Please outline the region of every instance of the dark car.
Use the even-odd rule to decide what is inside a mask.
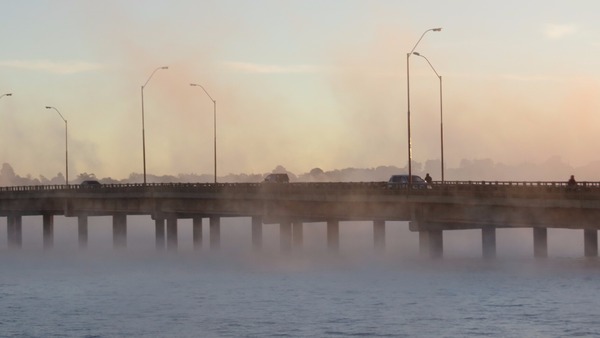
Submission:
[[[277,183],[289,183],[289,176],[285,173],[274,173],[270,174],[265,177],[264,182]]]
[[[100,187],[101,185],[101,183],[99,181],[95,180],[85,180],[80,183],[81,188],[82,187]]]
[[[388,188],[408,188],[409,184],[409,175],[392,175],[388,182]],[[412,175],[412,188],[421,189],[426,189],[428,185],[426,181],[417,175]]]

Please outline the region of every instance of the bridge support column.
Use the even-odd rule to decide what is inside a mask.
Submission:
[[[496,229],[492,227],[485,227],[481,229],[482,231],[482,253],[484,258],[496,258]]]
[[[374,221],[373,222],[373,228],[374,248],[378,251],[384,251],[385,247],[385,221],[383,220],[376,220]]]
[[[598,230],[592,229],[584,229],[584,253],[585,257],[597,257],[598,255]]]
[[[159,250],[164,250],[165,246],[165,219],[163,218],[155,218],[155,234],[156,242],[155,240],[156,249]]]
[[[119,249],[126,247],[127,239],[127,231],[126,214],[113,214],[113,247]]]
[[[79,215],[78,218],[78,239],[79,249],[86,249],[88,244],[88,219],[87,215]]]
[[[8,247],[12,249],[17,249],[22,247],[22,215],[9,215],[7,218],[7,233]]]
[[[292,224],[292,231],[293,247],[296,249],[301,249],[303,246],[303,222],[299,221],[294,221]]]
[[[202,217],[198,216],[194,216],[192,219],[192,223],[193,229],[192,227],[193,237],[193,246],[195,250],[200,250],[202,246],[202,221],[203,223]]]
[[[547,228],[533,228],[533,235],[534,257],[542,258],[548,256],[547,239]]]
[[[419,231],[419,240],[420,252],[421,256],[427,256],[433,258],[437,258],[442,257],[443,253],[443,232],[440,230],[436,230],[432,231]]]
[[[176,251],[178,246],[178,226],[177,221],[178,223],[177,217],[173,215],[167,216],[166,223],[167,223],[166,230],[167,240],[166,244],[167,250],[172,251]]]
[[[216,250],[220,248],[220,217],[216,216],[211,216],[209,220],[209,227],[210,247],[212,250]]]
[[[53,221],[54,219],[52,214],[43,214],[43,247],[45,250],[49,250],[53,248],[54,230],[54,226]]]
[[[262,217],[260,216],[252,216],[251,220],[252,226],[251,224],[252,230],[252,244],[253,248],[256,252],[263,248],[262,247]]]
[[[288,221],[285,221],[280,223],[280,250],[283,252],[287,253],[291,252],[292,244],[292,223]]]
[[[340,251],[339,250],[339,221],[337,220],[328,220],[327,223],[327,243],[329,251],[334,252]]]
[[[427,231],[419,231],[419,252],[421,257],[425,257],[429,255],[429,232]]]

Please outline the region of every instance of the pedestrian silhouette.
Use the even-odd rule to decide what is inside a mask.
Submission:
[[[576,188],[577,184],[576,179],[575,181],[574,175],[571,175],[569,181],[568,179],[567,185],[569,190],[574,190]]]
[[[432,185],[432,177],[428,174],[430,173],[427,173],[424,180],[426,181],[428,186],[431,187]]]

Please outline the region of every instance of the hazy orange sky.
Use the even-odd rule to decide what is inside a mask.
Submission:
[[[217,148],[219,176],[234,173],[265,173],[280,165],[295,173],[350,167],[368,168],[383,165],[405,166],[407,162],[407,127],[406,56],[426,29],[442,27],[442,32],[428,32],[415,50],[427,57],[443,79],[445,151],[446,168],[457,166],[462,159],[488,159],[509,164],[525,162],[541,163],[556,155],[572,166],[597,161],[596,148],[600,127],[600,43],[599,2],[595,1],[336,1],[47,1],[14,1],[3,5],[1,22],[0,94],[13,93],[0,99],[0,162],[9,162],[17,172],[51,177],[64,170],[64,124],[56,112],[43,107],[55,106],[68,121],[69,169],[71,179],[84,171],[102,177],[123,178],[143,171],[140,88],[157,67],[166,66],[170,69],[157,71],[144,89],[147,171],[157,175],[185,173],[211,174],[213,170],[213,104],[200,87],[189,87],[190,82],[202,84],[217,102]],[[412,55],[410,64],[413,159],[420,162],[440,158],[439,80],[424,59]]]

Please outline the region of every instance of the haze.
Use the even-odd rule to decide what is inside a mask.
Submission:
[[[318,167],[326,171],[342,168],[405,167],[407,162],[406,89],[406,55],[425,30],[443,26],[442,32],[429,32],[415,50],[428,58],[444,80],[445,160],[448,168],[459,167],[462,161],[484,159],[513,166],[559,162],[571,167],[582,167],[594,162],[599,127],[600,53],[598,15],[600,4],[595,1],[562,2],[528,1],[481,2],[477,1],[227,1],[29,1],[4,3],[0,55],[0,93],[14,93],[0,100],[0,160],[11,164],[16,172],[51,177],[64,170],[64,123],[55,112],[43,107],[56,106],[69,122],[69,169],[72,179],[84,171],[102,177],[123,178],[142,171],[141,108],[140,88],[157,67],[170,66],[155,73],[145,90],[147,170],[154,175],[209,174],[213,169],[213,104],[201,89],[188,84],[200,83],[217,102],[218,175],[267,172],[279,165],[300,175]],[[425,61],[414,56],[411,60],[411,108],[414,160],[423,163],[440,158],[438,80]]]

